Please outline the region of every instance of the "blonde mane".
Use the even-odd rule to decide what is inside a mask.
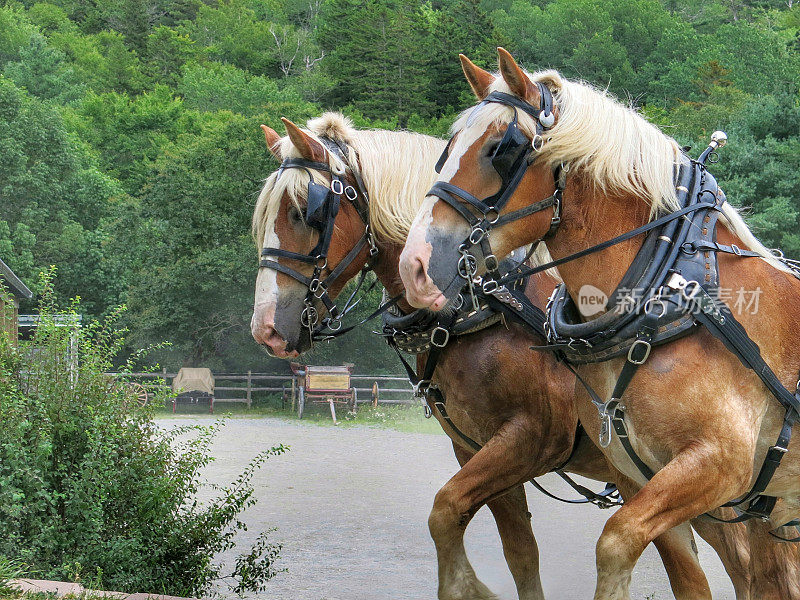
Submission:
[[[351,168],[358,168],[369,196],[370,225],[378,241],[404,243],[420,205],[436,178],[433,167],[445,144],[443,140],[408,131],[356,130],[349,119],[337,112],[329,112],[308,121],[306,132],[318,140],[321,136],[341,142],[349,151],[348,161]],[[273,172],[266,180],[258,199],[253,216],[253,237],[260,250],[268,222],[277,214],[283,194],[288,193],[295,203],[306,198],[309,176],[302,168]],[[287,136],[281,139],[279,149],[282,157],[299,157],[299,153]],[[343,173],[345,166],[339,158],[328,152],[328,164],[334,172]],[[316,182],[328,181],[328,174],[312,171]]]
[[[527,75],[531,81],[545,84],[552,91],[559,113],[555,126],[547,132],[539,158],[553,166],[561,164],[571,170],[585,174],[599,191],[625,193],[645,201],[650,205],[650,219],[678,208],[675,186],[675,174],[683,159],[679,144],[647,121],[632,108],[622,104],[607,93],[586,83],[567,80],[553,69]],[[451,134],[468,130],[479,131],[510,122],[514,109],[498,103],[488,103],[475,112],[473,108],[465,110],[451,128]],[[779,269],[788,270],[773,254],[756,239],[737,210],[727,202],[722,207],[724,224],[752,250],[757,252]],[[518,111],[519,126],[531,138],[536,132],[534,120],[522,111]],[[489,90],[511,93],[509,86],[498,73]]]

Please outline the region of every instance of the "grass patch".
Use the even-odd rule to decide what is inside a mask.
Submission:
[[[336,405],[339,427],[374,426],[412,433],[444,434],[436,418],[425,419],[420,403],[408,405],[380,405],[376,407],[366,403],[359,406],[355,414],[349,413],[345,405]],[[217,403],[214,408],[214,415],[208,414],[208,407],[197,407],[179,406],[178,412],[173,415],[170,409],[158,409],[157,417],[190,417],[206,416],[210,418],[222,416],[233,418],[248,418],[271,417],[323,426],[334,426],[327,405],[316,404],[307,408],[302,421],[289,408],[281,409],[273,406],[255,405],[249,409],[246,405],[238,403]]]

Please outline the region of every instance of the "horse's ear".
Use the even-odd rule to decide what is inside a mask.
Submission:
[[[477,99],[483,101],[488,94],[488,88],[494,81],[495,77],[490,73],[482,69],[473,63],[463,54],[459,54],[462,69],[469,84]]]
[[[270,152],[278,161],[282,160],[279,147],[280,145],[280,135],[275,130],[263,124],[260,126],[264,133],[267,147]]]
[[[327,162],[327,155],[324,147],[310,136],[304,132],[290,120],[283,117],[281,119],[285,125],[288,136],[303,158],[311,161],[322,162]]]
[[[538,89],[530,80],[521,68],[517,64],[509,52],[501,47],[497,47],[500,73],[512,92],[514,94],[522,99],[529,101],[537,99],[539,95]],[[531,102],[535,105],[539,102]]]

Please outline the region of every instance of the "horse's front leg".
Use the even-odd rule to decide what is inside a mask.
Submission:
[[[711,600],[711,593],[706,576],[700,565],[691,529],[687,522],[669,530],[656,537],[653,542],[657,549],[661,558],[668,576],[673,593],[677,600],[695,600],[700,599]],[[627,501],[634,496],[640,487],[619,472],[615,477],[617,486],[623,498]]]
[[[505,558],[516,585],[519,600],[543,600],[544,597],[539,572],[539,557],[538,546],[531,527],[531,517],[528,507],[524,485],[518,485],[501,496],[486,502],[492,513],[501,539]],[[473,456],[454,444],[455,453],[462,466]]]
[[[483,448],[468,460],[461,470],[442,487],[436,495],[428,523],[430,532],[436,547],[439,572],[439,600],[480,600],[495,599],[494,595],[477,577],[467,558],[463,540],[466,527],[478,509],[490,500],[519,485],[528,478],[530,457],[524,450],[524,442],[512,434],[504,434],[502,429],[487,442]]]
[[[797,544],[782,542],[768,534],[773,525],[754,519],[747,522],[751,551],[751,599],[756,600],[800,600],[800,551]],[[795,528],[784,527],[777,530],[776,534],[786,539],[798,536]]]
[[[677,455],[663,468],[628,502],[607,521],[596,548],[597,580],[595,600],[630,600],[629,588],[631,573],[640,555],[651,541],[678,525],[721,504],[739,490],[735,482],[747,479],[749,465],[728,463],[726,472],[719,469],[715,448],[697,444]],[[709,597],[707,587],[697,590],[687,598],[705,599]]]

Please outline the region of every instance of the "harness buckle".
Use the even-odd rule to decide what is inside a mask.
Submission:
[[[492,279],[488,279],[482,282],[482,289],[485,294],[492,294],[499,289],[499,284],[496,280]]]
[[[327,289],[324,284],[320,283],[321,284],[317,287],[317,291],[313,292],[313,294],[317,299],[321,299],[326,295],[328,290]]]
[[[353,186],[348,185],[344,189],[344,194],[347,199],[352,202],[356,200],[358,196],[357,192]]]
[[[468,238],[471,244],[476,245],[482,241],[486,235],[486,231],[480,227],[476,227],[476,228],[472,230]]]
[[[581,338],[570,338],[567,345],[570,349],[576,351],[580,350],[573,345],[578,342],[583,344],[586,349],[592,348],[593,346],[587,339]]]
[[[449,341],[450,333],[448,330],[441,326],[437,326],[431,333],[430,340],[431,345],[441,348],[445,347]],[[437,336],[442,336],[442,339],[437,340]]]
[[[497,259],[494,254],[490,254],[484,258],[484,262],[487,270],[490,271],[494,271],[498,268],[499,264]]]
[[[736,256],[742,256],[742,250],[735,244],[731,244],[731,248],[733,252]]]
[[[787,447],[780,446],[777,444],[771,447],[773,449],[781,453],[782,454],[784,454],[789,451]]]
[[[637,339],[631,346],[628,352],[627,359],[630,363],[637,365],[641,365],[645,363],[650,354],[652,347],[651,343],[645,340],[641,339]],[[644,355],[638,359],[634,358],[634,352],[638,345],[644,345]]]
[[[310,282],[308,286],[309,291],[313,293],[311,294],[316,294],[316,292],[319,288],[321,284],[321,282],[319,278],[315,278],[310,281]]]
[[[341,195],[345,191],[344,184],[338,179],[332,179],[331,181],[330,188],[333,193],[337,195]]]

